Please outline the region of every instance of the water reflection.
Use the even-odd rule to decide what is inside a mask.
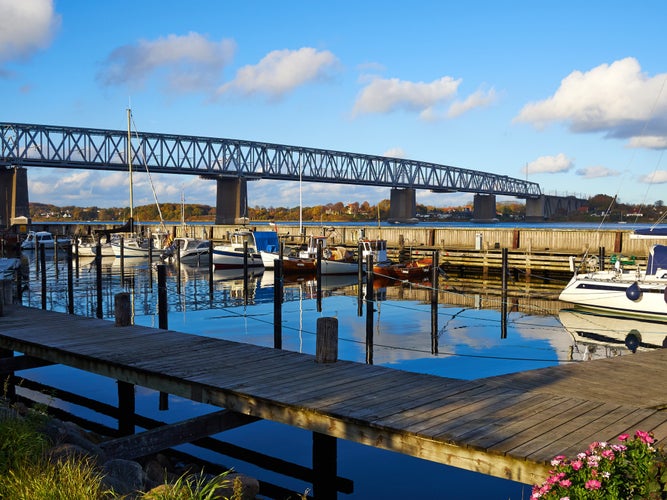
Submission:
[[[586,360],[612,357],[664,347],[667,340],[667,324],[610,316],[600,315],[576,309],[564,309],[559,312],[559,319],[574,341],[573,350],[573,357],[577,359]]]

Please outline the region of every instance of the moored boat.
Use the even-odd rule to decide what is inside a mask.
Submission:
[[[387,241],[382,239],[374,240],[369,240],[365,239],[360,241],[362,245],[362,252],[364,259],[369,255],[373,255],[373,273],[382,278],[412,281],[420,281],[429,278],[433,263],[432,257],[424,257],[403,262],[395,263],[388,259],[387,254]]]
[[[230,240],[227,244],[217,245],[213,248],[212,261],[215,270],[228,269],[242,269],[246,266],[249,268],[264,268],[262,257],[256,249],[253,232],[248,230],[236,231],[230,235]]]
[[[283,258],[283,270],[285,274],[294,273],[315,273],[317,269],[317,264],[318,248],[322,247],[322,256],[320,260],[320,272],[324,275],[333,275],[354,274],[358,273],[358,263],[354,258],[353,253],[341,246],[327,246],[327,241],[325,236],[310,236],[308,244],[306,248],[297,252],[296,255],[288,255]]]
[[[25,240],[21,244],[21,250],[31,250],[35,249],[40,245],[47,249],[54,249],[56,244],[64,246],[70,243],[70,239],[66,237],[55,238],[49,231],[29,231]]]
[[[175,261],[178,255],[180,262],[187,264],[199,264],[208,263],[210,258],[210,241],[206,239],[201,239],[189,237],[176,237],[170,245],[161,252],[160,259],[167,261]]]
[[[612,269],[604,270],[594,267],[575,273],[570,281],[560,294],[559,299],[587,309],[601,310],[626,317],[642,317],[667,321],[667,246],[655,244],[650,248],[646,268],[641,270],[638,266],[623,266],[622,259],[618,259]]]

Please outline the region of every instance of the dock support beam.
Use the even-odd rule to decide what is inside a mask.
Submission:
[[[26,169],[21,167],[11,167],[7,168],[0,168],[0,228],[10,228],[12,219],[19,217],[24,217],[29,218],[29,201],[27,175]]]
[[[388,221],[403,223],[416,222],[416,192],[414,188],[392,188],[390,195],[390,211]]]
[[[247,216],[247,183],[245,179],[237,178],[221,178],[217,179],[216,215],[215,220],[215,224],[239,224],[244,223]]]

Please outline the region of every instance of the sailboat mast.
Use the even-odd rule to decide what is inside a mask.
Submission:
[[[130,207],[130,219],[134,220],[133,219],[133,189],[132,166],[132,157],[131,134],[131,110],[128,106],[127,113],[127,151],[129,175],[129,191],[130,201],[129,199]]]

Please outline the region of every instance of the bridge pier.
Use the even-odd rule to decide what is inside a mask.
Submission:
[[[477,194],[474,195],[473,210],[473,220],[481,222],[486,221],[490,221],[497,218],[496,205],[496,199],[495,195]]]
[[[586,205],[587,201],[573,196],[562,197],[558,196],[541,195],[539,198],[530,198],[526,199],[526,221],[543,221],[555,215],[568,215],[577,211]]]
[[[0,228],[9,228],[12,224],[12,219],[19,217],[30,218],[27,173],[26,169],[21,167],[6,167],[0,169]]]
[[[392,188],[390,195],[390,210],[388,220],[388,222],[409,223],[419,221],[416,217],[416,192],[414,188]]]
[[[241,224],[246,221],[247,213],[247,180],[240,178],[230,178],[218,177],[217,182],[216,211],[215,220],[215,224]]]

